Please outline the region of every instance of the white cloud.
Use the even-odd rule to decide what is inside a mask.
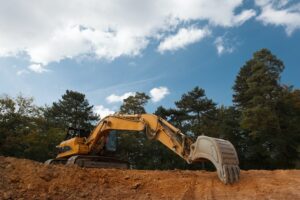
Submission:
[[[256,15],[256,12],[255,11],[251,9],[252,10],[245,10],[243,11],[238,15],[234,18],[233,19],[233,23],[235,26],[242,25],[242,24]]]
[[[205,37],[209,35],[210,35],[210,31],[208,29],[204,28],[205,29],[200,29],[192,27],[188,28],[182,28],[174,35],[169,36],[167,37],[159,44],[158,49],[159,52],[162,53],[166,51],[172,51],[180,49],[186,47],[186,46],[199,41]]]
[[[225,34],[224,36],[220,36],[216,38],[214,43],[216,47],[218,55],[221,55],[225,53],[231,53],[235,50],[234,49],[233,45],[228,42],[230,41],[226,38]]]
[[[28,72],[30,71],[24,69],[22,70],[18,70],[16,74],[19,76],[26,74],[30,73]]]
[[[198,21],[214,26],[218,26],[227,27],[240,25],[253,16],[255,12],[252,9],[248,10],[235,11],[243,5],[243,0],[232,0],[228,1],[212,0],[192,0],[188,1],[168,0],[112,0],[108,1],[90,0],[67,0],[63,1],[59,0],[27,0],[26,2],[15,0],[1,1],[0,10],[0,56],[16,56],[20,53],[28,54],[29,58],[32,63],[39,63],[45,66],[51,62],[58,62],[63,59],[67,58],[71,59],[78,56],[88,54],[100,59],[112,60],[121,56],[136,56],[141,54],[142,50],[146,48],[151,39],[159,41],[168,31],[182,28],[184,24],[192,23]]]
[[[224,44],[223,46],[223,41],[222,37],[217,37],[215,41],[215,46],[216,44],[217,51],[219,55],[223,54],[223,53],[225,49]]]
[[[281,26],[285,27],[285,30],[288,35],[291,35],[295,30],[300,29],[300,3],[296,3],[289,5],[287,0],[256,0],[256,5],[260,6],[261,10],[261,14],[256,19],[262,22],[266,25],[270,25]]]
[[[28,69],[36,73],[43,73],[49,71],[49,70],[44,68],[41,64],[32,64],[28,66]]]
[[[170,94],[169,89],[166,87],[157,87],[159,88],[154,88],[150,90],[150,96],[153,102],[158,102],[164,98],[165,98],[166,95]]]
[[[107,116],[115,113],[115,111],[105,107],[102,105],[98,105],[94,107],[94,112],[99,115],[100,115],[100,117],[101,119]]]
[[[124,102],[122,101],[130,96],[134,96],[135,94],[135,92],[126,92],[128,93],[124,93],[123,95],[118,95],[112,94],[107,97],[106,98],[107,102],[109,103],[113,103]]]

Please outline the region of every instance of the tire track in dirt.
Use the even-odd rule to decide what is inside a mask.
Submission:
[[[214,182],[215,182],[214,178],[208,181],[197,183],[196,187],[195,185],[194,195],[195,199],[216,200],[215,199]]]
[[[195,200],[197,199],[195,195],[195,188],[197,183],[196,180],[198,178],[192,178],[191,182],[188,186],[184,193],[182,198],[180,199],[183,200]]]

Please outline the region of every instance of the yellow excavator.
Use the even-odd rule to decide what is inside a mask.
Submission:
[[[67,138],[57,146],[59,153],[55,159],[46,160],[46,164],[55,164],[60,163],[70,165],[78,165],[84,167],[117,168],[128,168],[130,163],[118,160],[112,157],[107,157],[103,155],[106,147],[109,146],[109,142],[112,135],[115,131],[143,131],[149,139],[154,139],[159,141],[190,164],[199,162],[208,161],[212,162],[216,169],[220,180],[221,180],[224,184],[238,182],[240,173],[238,156],[234,147],[229,141],[221,139],[204,136],[200,136],[194,141],[167,121],[153,114],[127,115],[116,114],[105,117],[100,121],[89,135],[79,134],[71,130],[71,134],[67,134]]]

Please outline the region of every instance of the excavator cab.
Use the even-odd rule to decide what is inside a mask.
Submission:
[[[90,133],[91,132],[83,129],[74,128],[72,127],[68,127],[67,133],[64,140],[66,140],[76,137],[86,137],[86,139],[89,135]]]
[[[111,130],[108,136],[107,135],[105,146],[105,150],[111,152],[116,152],[117,150],[117,131],[112,130],[112,132]]]

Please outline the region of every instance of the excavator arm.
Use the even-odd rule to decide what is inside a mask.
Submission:
[[[86,143],[89,147],[90,151],[96,153],[103,148],[101,141],[108,135],[110,131],[114,130],[125,131],[123,130],[132,131],[142,131],[146,134],[149,139],[155,139],[159,141],[187,161],[189,152],[189,146],[191,145],[192,141],[179,131],[181,130],[174,127],[169,123],[161,118],[157,116],[149,114],[143,114],[141,115],[115,115],[109,116],[103,119],[91,134]]]
[[[109,133],[114,130],[121,131],[143,131],[149,139],[154,139],[159,141],[189,163],[194,163],[206,161],[212,162],[216,169],[219,177],[222,182],[226,184],[235,182],[239,180],[239,163],[237,154],[234,147],[229,141],[205,136],[199,136],[195,142],[167,121],[155,115],[149,114],[143,114],[139,115],[114,115],[108,116],[101,120],[91,133],[88,138],[84,138],[76,137],[62,142],[59,146],[61,153],[57,155],[57,159],[69,158],[70,159],[75,156],[82,155],[97,155],[103,150]]]

